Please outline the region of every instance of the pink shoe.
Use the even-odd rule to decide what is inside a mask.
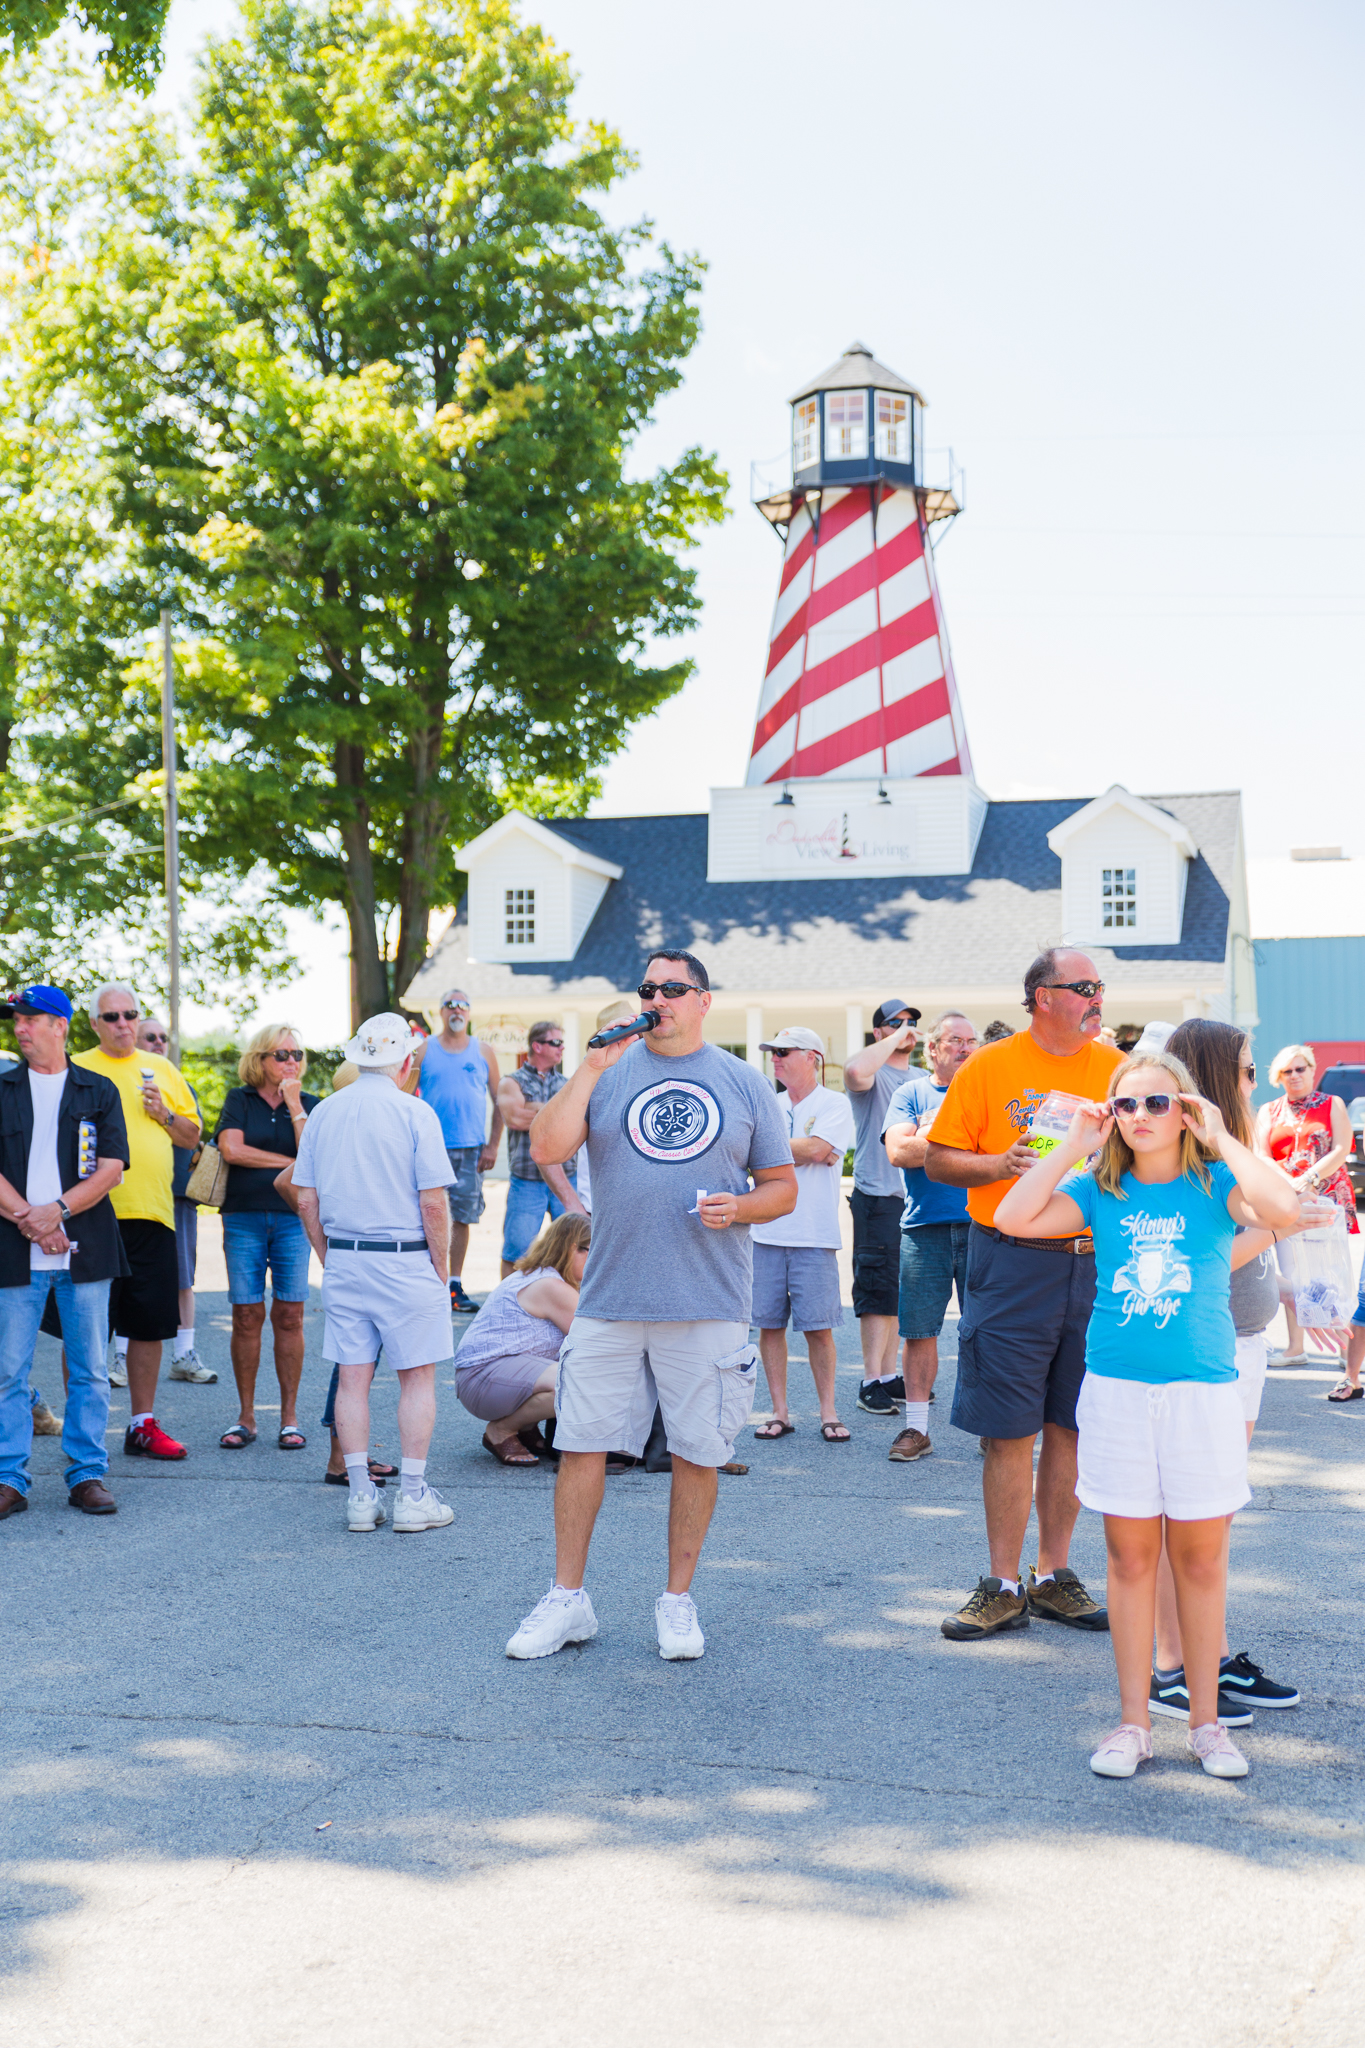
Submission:
[[[1134,1775],[1139,1763],[1151,1759],[1153,1753],[1150,1731],[1136,1724],[1122,1724],[1105,1737],[1090,1759],[1091,1770],[1099,1775],[1115,1778],[1128,1778]]]
[[[1237,1748],[1220,1722],[1191,1728],[1187,1743],[1188,1751],[1201,1762],[1203,1770],[1209,1775],[1220,1778],[1241,1778],[1249,1773],[1248,1761]]]

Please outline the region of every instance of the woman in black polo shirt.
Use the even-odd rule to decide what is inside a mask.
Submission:
[[[231,1358],[240,1401],[240,1419],[219,1438],[222,1448],[240,1449],[256,1440],[254,1392],[260,1362],[267,1269],[271,1280],[274,1359],[281,1397],[280,1449],[301,1450],[307,1441],[297,1426],[296,1403],[304,1356],[303,1311],[308,1292],[309,1246],[302,1224],[275,1189],[275,1177],[296,1158],[300,1131],[319,1098],[300,1089],[307,1062],[299,1034],[286,1024],[270,1024],[257,1031],[239,1061],[240,1086],[227,1094],[215,1139],[230,1172],[223,1208],[223,1237],[232,1312]]]

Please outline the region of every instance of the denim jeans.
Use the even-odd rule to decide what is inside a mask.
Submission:
[[[273,1298],[284,1302],[307,1302],[310,1246],[301,1221],[293,1215],[268,1211],[232,1211],[222,1214],[222,1231],[231,1305],[261,1304],[265,1298],[266,1275],[269,1268]]]
[[[29,1378],[39,1326],[49,1290],[55,1293],[60,1312],[69,1376],[62,1433],[67,1487],[105,1475],[108,1469],[106,1436],[111,1399],[106,1363],[110,1281],[74,1284],[67,1272],[33,1272],[27,1287],[0,1288],[0,1482],[27,1494],[30,1489],[29,1460],[33,1431]]]
[[[528,1180],[514,1175],[510,1177],[505,1217],[504,1236],[501,1256],[505,1263],[514,1263],[527,1251],[545,1222],[554,1220],[565,1213],[564,1205],[542,1179]],[[575,1186],[575,1176],[571,1172],[568,1177],[571,1186]]]

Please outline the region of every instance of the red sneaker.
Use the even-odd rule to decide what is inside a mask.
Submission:
[[[169,1461],[185,1459],[188,1455],[186,1447],[166,1434],[152,1417],[136,1428],[130,1426],[126,1431],[123,1449],[126,1456],[144,1456]]]

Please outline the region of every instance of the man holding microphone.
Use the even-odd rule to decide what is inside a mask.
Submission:
[[[655,1605],[660,1656],[670,1660],[698,1658],[705,1644],[689,1589],[716,1500],[716,1470],[731,1458],[735,1437],[750,1415],[757,1381],[757,1352],[748,1340],[752,1287],[751,1225],[787,1214],[796,1205],[796,1175],[776,1097],[761,1074],[702,1038],[711,999],[706,969],[690,952],[665,950],[652,955],[638,994],[657,1019],[641,1037],[591,1049],[566,1086],[542,1107],[530,1131],[530,1150],[537,1163],[561,1163],[586,1142],[593,1190],[594,1230],[576,1315],[561,1351],[556,1390],[556,1449],[562,1453],[555,1497],[555,1583],[506,1645],[509,1657],[531,1660],[596,1635],[598,1623],[582,1582],[610,1449],[641,1455],[658,1401],[672,1458],[668,1586]]]

